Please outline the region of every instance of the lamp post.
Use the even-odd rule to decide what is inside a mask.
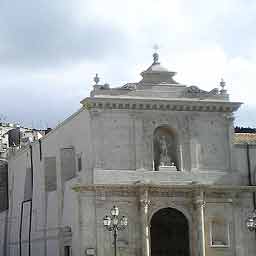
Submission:
[[[246,221],[246,225],[249,231],[256,231],[256,208],[248,217]]]
[[[128,220],[127,217],[123,216],[120,219],[119,216],[119,210],[117,206],[113,206],[111,210],[110,211],[111,216],[106,215],[103,219],[103,225],[106,229],[107,230],[112,232],[113,230],[114,244],[114,256],[116,256],[117,248],[117,231],[122,230],[124,230],[128,224]]]

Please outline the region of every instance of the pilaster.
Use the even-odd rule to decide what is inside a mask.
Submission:
[[[150,256],[150,231],[148,211],[149,211],[150,202],[148,194],[148,189],[146,188],[143,190],[141,190],[140,195],[140,208],[141,228],[141,242],[142,256]]]
[[[205,204],[204,193],[203,191],[199,191],[195,193],[194,200],[194,217],[196,225],[197,237],[197,255],[200,256],[206,256],[205,245],[205,221],[204,212]]]

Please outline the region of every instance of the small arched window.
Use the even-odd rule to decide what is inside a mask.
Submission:
[[[153,144],[154,150],[154,169],[155,171],[159,171],[162,167],[170,167],[179,170],[179,167],[177,153],[177,137],[175,133],[170,127],[166,126],[162,126],[155,129],[154,134]]]

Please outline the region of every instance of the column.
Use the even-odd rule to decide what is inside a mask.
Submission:
[[[195,196],[195,216],[197,235],[197,251],[198,251],[197,255],[200,256],[204,256],[206,255],[205,248],[205,220],[204,213],[205,203],[204,196],[204,192],[200,191],[200,193]]]
[[[143,191],[141,191],[140,196],[140,210],[141,228],[141,240],[142,256],[150,256],[150,245],[149,241],[150,231],[148,220],[148,211],[149,209],[150,201],[148,198],[148,190],[147,188]]]

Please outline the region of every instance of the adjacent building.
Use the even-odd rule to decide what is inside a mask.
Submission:
[[[6,122],[0,122],[0,159],[7,159],[8,157],[8,151],[11,147],[12,151],[12,152],[17,150],[23,147],[25,147],[32,142],[39,139],[48,132],[50,131],[50,128],[46,129],[47,130],[41,129],[37,129],[25,127],[23,127],[17,124]]]
[[[8,192],[8,157],[14,156],[20,149],[24,148],[34,141],[38,140],[43,137],[43,135],[47,133],[48,130],[40,130],[24,127],[17,124],[6,122],[0,122],[0,255],[7,255],[7,247],[8,225],[9,221],[8,216],[9,201]]]
[[[256,254],[255,234],[247,229],[245,222],[248,216],[255,208],[255,199],[256,139],[255,133],[247,140],[245,135],[234,136],[233,114],[242,103],[230,102],[225,86],[225,82],[221,81],[221,88],[206,91],[194,86],[188,86],[178,83],[174,78],[175,72],[169,71],[160,64],[158,54],[154,53],[152,65],[141,73],[142,80],[135,83],[128,83],[118,88],[112,88],[107,84],[101,85],[98,76],[90,96],[81,101],[82,108],[41,139],[30,144],[9,157],[8,161],[8,184],[9,206],[8,215],[2,217],[1,235],[4,239],[1,245],[4,253],[9,256],[23,255],[52,256],[71,255],[76,256],[89,255],[105,256],[114,254],[112,234],[104,229],[102,220],[109,212],[113,205],[118,206],[121,214],[128,217],[128,225],[125,230],[118,232],[117,247],[117,255],[152,256],[172,255],[187,256],[235,255],[251,256]]]

